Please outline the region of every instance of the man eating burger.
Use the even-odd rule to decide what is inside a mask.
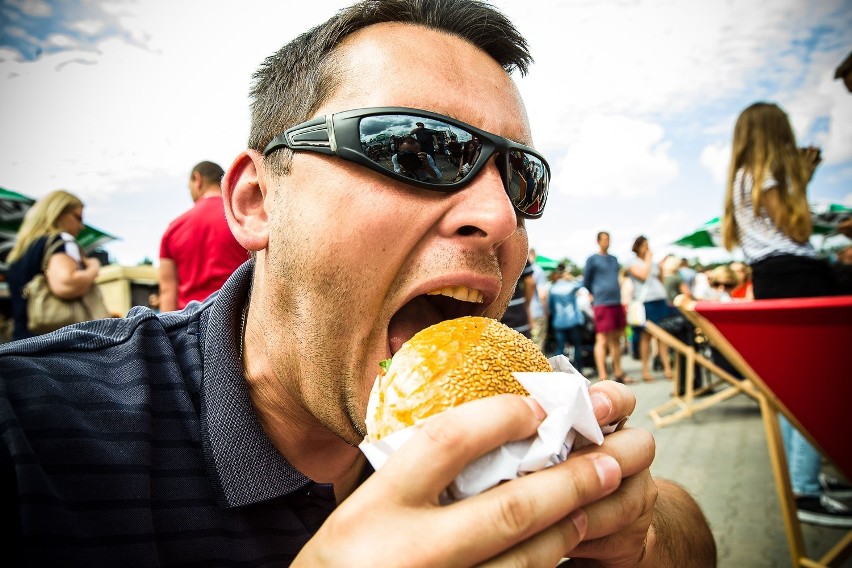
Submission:
[[[238,242],[254,254],[213,297],[178,312],[159,315],[140,307],[123,319],[91,322],[26,342],[5,345],[1,351],[4,489],[11,554],[33,565],[219,565],[384,566],[555,565],[563,558],[610,567],[715,565],[715,544],[700,509],[680,486],[651,478],[654,438],[642,430],[626,428],[553,467],[509,481],[473,497],[442,507],[437,498],[464,465],[501,444],[532,436],[545,413],[532,398],[507,393],[472,401],[432,417],[379,471],[372,472],[358,446],[365,434],[366,405],[380,361],[390,358],[415,332],[441,321],[469,315],[500,319],[529,251],[525,223],[542,215],[548,196],[549,166],[534,148],[525,109],[511,72],[525,73],[531,61],[525,40],[505,17],[486,4],[467,0],[368,0],[344,10],[267,57],[253,77],[250,146],[233,161],[222,182],[227,219]],[[364,153],[369,135],[416,121],[481,141],[479,157],[461,180],[439,184],[403,176]],[[598,422],[612,424],[631,413],[636,401],[626,387],[607,380],[590,388]],[[518,161],[538,176],[520,200]],[[430,45],[429,57],[409,58],[410,45]]]

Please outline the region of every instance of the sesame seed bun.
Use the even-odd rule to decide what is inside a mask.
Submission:
[[[404,344],[394,356],[387,370],[379,374],[373,386],[368,403],[366,426],[370,441],[375,441],[396,431],[416,424],[437,413],[467,401],[503,393],[529,395],[522,385],[512,376],[513,372],[548,372],[552,370],[546,358],[534,343],[522,334],[494,319],[470,316],[443,321],[420,331]]]

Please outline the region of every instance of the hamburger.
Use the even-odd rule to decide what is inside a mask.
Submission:
[[[528,395],[527,390],[513,377],[512,372],[552,372],[548,360],[533,342],[522,334],[496,320],[487,317],[467,316],[441,322],[421,330],[405,343],[392,359],[384,361],[370,393],[367,410],[366,425],[369,442],[374,442],[398,430],[415,425],[433,415],[470,400],[506,393]]]

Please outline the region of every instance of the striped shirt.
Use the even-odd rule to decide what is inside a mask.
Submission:
[[[758,217],[754,215],[752,195],[753,181],[752,175],[741,168],[736,174],[733,187],[734,216],[737,227],[737,235],[746,261],[751,264],[772,256],[787,254],[812,258],[818,256],[811,242],[798,243],[777,228],[765,209],[761,206]],[[767,175],[762,184],[762,192],[777,186],[777,182],[771,175]]]
[[[0,422],[2,429],[0,464],[6,533],[4,555],[34,566],[282,566],[290,562],[336,506],[332,485],[311,482],[280,455],[263,431],[251,403],[238,353],[241,312],[247,296],[253,265],[247,261],[218,292],[202,303],[193,302],[183,311],[157,315],[146,308],[133,308],[126,318],[86,322],[23,342],[7,343],[0,348]]]

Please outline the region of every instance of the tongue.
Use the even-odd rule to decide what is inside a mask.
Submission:
[[[391,319],[388,330],[388,338],[392,356],[399,350],[404,342],[410,339],[413,335],[431,325],[438,323],[444,319],[439,311],[424,296],[419,296],[401,308]]]

